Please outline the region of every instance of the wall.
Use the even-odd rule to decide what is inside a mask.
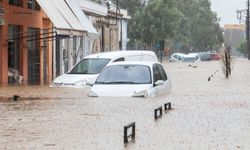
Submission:
[[[4,16],[5,24],[1,27],[1,31],[0,36],[2,37],[0,41],[1,41],[0,52],[0,85],[7,85],[8,83],[8,48],[7,44],[8,32],[8,26],[9,24],[22,26],[21,27],[21,34],[20,32],[21,39],[19,57],[19,61],[20,65],[19,70],[20,73],[23,77],[23,83],[27,85],[28,77],[28,62],[27,37],[27,28],[29,27],[42,29],[45,28],[51,28],[51,26],[50,21],[44,19],[43,20],[44,16],[41,10],[32,10],[27,8],[27,0],[23,0],[23,7],[19,6],[11,5],[8,4],[8,0],[4,0],[0,3],[3,8],[4,8],[5,12]],[[46,61],[48,67],[49,65],[48,72],[48,76],[49,82],[52,78],[51,73],[51,65],[52,63],[51,50],[52,49],[47,46],[48,47],[47,52],[48,58]],[[43,82],[43,68],[42,63],[43,65],[43,59],[42,50],[40,47],[40,80],[42,84]],[[51,48],[51,43],[50,41],[49,45]]]

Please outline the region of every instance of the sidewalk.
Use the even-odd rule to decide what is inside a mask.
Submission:
[[[13,96],[16,95],[20,96],[19,100],[27,100],[46,99],[56,99],[69,98],[73,99],[86,97],[88,92],[89,88],[52,88],[48,86],[10,86],[6,87],[0,87],[0,102],[2,101],[6,101],[13,100]]]

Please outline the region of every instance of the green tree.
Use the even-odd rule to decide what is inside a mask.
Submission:
[[[176,26],[178,25],[180,16],[181,14],[178,10],[176,6],[175,0],[150,0],[152,1],[148,1],[148,5],[145,7],[145,11],[143,15],[143,19],[142,34],[143,40],[144,42],[149,44],[154,43],[157,41],[170,39],[174,37],[174,33],[176,32]]]
[[[197,0],[199,1],[191,0],[177,0],[178,2],[178,7],[184,16],[182,19],[181,23],[178,30],[179,31],[176,35],[175,40],[181,41],[182,47],[183,48],[187,50],[188,49],[192,49],[197,51],[200,50],[207,50],[216,49],[220,46],[223,41],[221,28],[220,27],[217,21],[219,21],[218,20],[215,13],[211,11],[210,5],[211,7],[210,1],[206,0]]]
[[[210,7],[211,5],[209,0],[142,0],[119,0],[119,4],[121,8],[127,9],[132,18],[129,22],[128,27],[128,34],[130,41],[129,45],[135,48],[142,48],[143,46],[152,47],[157,41],[164,40],[167,42],[167,46],[171,46],[184,51],[193,50],[197,51],[202,50],[218,49],[223,41],[221,28],[220,28],[216,14],[212,12]]]
[[[242,39],[236,47],[236,50],[247,56],[248,53],[247,48],[247,41],[244,39],[243,41]]]

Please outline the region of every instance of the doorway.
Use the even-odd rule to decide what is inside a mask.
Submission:
[[[40,84],[40,39],[39,41],[40,35],[40,30],[36,28],[28,28],[28,36],[27,40],[28,52],[28,84],[31,85],[36,85]]]
[[[8,75],[8,84],[16,84],[18,82],[19,70],[19,56],[20,46],[19,48],[20,42],[20,29],[21,27],[17,25],[9,25],[8,28],[8,71],[10,71]]]

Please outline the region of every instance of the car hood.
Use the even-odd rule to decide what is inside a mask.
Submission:
[[[131,97],[135,94],[136,94],[145,90],[151,89],[152,87],[152,85],[150,84],[136,84],[138,85],[132,84],[124,84],[114,85],[100,84],[96,84],[92,86],[91,92],[92,92],[96,94],[96,96],[109,97]]]
[[[81,84],[85,84],[86,86],[86,81],[94,83],[94,82],[98,76],[98,74],[93,75],[79,74],[64,74],[56,78],[53,82],[53,84],[69,85],[74,85],[78,82],[81,81]]]

